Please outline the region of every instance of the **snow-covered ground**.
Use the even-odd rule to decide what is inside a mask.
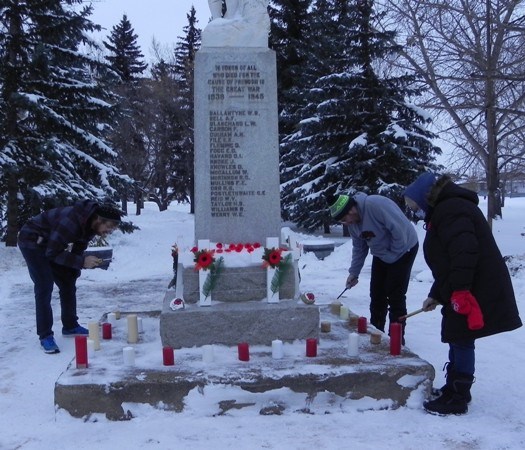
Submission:
[[[132,421],[112,423],[101,416],[84,422],[54,408],[54,384],[74,356],[74,340],[61,338],[58,301],[54,299],[55,330],[61,354],[47,355],[40,350],[35,330],[32,285],[18,249],[1,246],[0,253],[0,449],[47,450],[136,448],[179,449],[319,449],[353,448],[360,449],[520,449],[525,448],[525,420],[520,412],[525,399],[522,383],[525,372],[525,328],[477,341],[476,382],[472,388],[473,400],[466,416],[437,417],[425,413],[417,403],[395,410],[353,410],[349,407],[327,414],[305,414],[289,409],[280,416],[261,416],[245,410],[230,410],[227,415],[213,416],[203,405],[205,400],[201,394],[190,395],[184,412],[176,413],[144,408]],[[130,235],[115,233],[110,239],[114,249],[114,259],[108,271],[96,270],[84,271],[78,283],[79,315],[83,324],[113,310],[143,310],[160,309],[163,294],[171,278],[171,245],[177,243],[182,250],[193,246],[193,219],[186,206],[174,205],[160,214],[154,204],[147,204],[142,215],[128,217],[142,229]],[[525,285],[525,197],[506,200],[503,220],[494,222],[494,233],[503,254],[513,256],[510,262],[518,305],[524,318]],[[344,288],[352,243],[346,242],[322,262],[309,252],[301,257],[301,290],[315,293],[317,303],[330,303]],[[438,310],[409,318],[407,329],[407,346],[436,367],[436,385],[444,382],[442,367],[447,355],[447,346],[441,343],[439,336],[440,315]],[[420,251],[414,266],[408,297],[408,311],[417,310],[427,295],[431,278]],[[357,314],[368,316],[369,258],[360,278],[360,283],[343,297],[343,303]],[[137,295],[123,302],[121,296],[111,296],[111,291],[133,283]],[[418,226],[418,232],[422,240],[424,231]],[[108,295],[101,295],[107,286]]]

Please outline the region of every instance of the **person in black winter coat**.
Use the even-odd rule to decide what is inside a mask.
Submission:
[[[92,238],[96,235],[104,237],[116,229],[120,221],[122,212],[110,206],[102,205],[90,200],[82,200],[71,206],[50,209],[30,219],[21,229],[18,236],[18,245],[27,265],[30,276],[34,284],[37,332],[41,346],[46,353],[58,353],[59,349],[55,341],[52,329],[53,323],[53,315],[51,301],[54,284],[58,285],[61,309],[62,332],[63,336],[87,335],[89,330],[79,325],[76,306],[76,281],[83,268],[89,269],[97,267],[103,262],[95,256],[84,256],[83,254]]]
[[[447,364],[446,384],[433,392],[439,397],[424,403],[424,407],[428,412],[436,414],[464,414],[469,410],[467,405],[471,400],[470,389],[474,380],[475,362],[475,339],[519,328],[522,324],[517,307],[509,272],[489,226],[478,204],[479,200],[476,193],[458,186],[447,175],[438,177],[431,173],[423,173],[404,192],[406,205],[420,216],[424,216],[426,231],[423,247],[425,260],[432,272],[434,281],[427,298],[423,303],[423,310],[432,311],[438,304],[442,305],[441,340],[449,345],[449,360]]]

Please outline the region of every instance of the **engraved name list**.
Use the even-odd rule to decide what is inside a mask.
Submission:
[[[207,81],[209,106],[210,194],[211,216],[228,218],[243,217],[250,198],[267,195],[261,187],[260,179],[261,175],[257,173],[257,160],[261,157],[257,145],[258,127],[261,128],[261,115],[266,112],[258,106],[264,98],[264,87],[265,81],[255,64],[215,64],[210,77]]]

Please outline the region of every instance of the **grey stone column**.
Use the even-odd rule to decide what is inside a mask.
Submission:
[[[265,48],[221,47],[206,47],[197,52],[195,70],[195,239],[209,239],[214,242],[259,242],[264,244],[266,237],[280,237],[279,164],[277,93],[275,51]]]

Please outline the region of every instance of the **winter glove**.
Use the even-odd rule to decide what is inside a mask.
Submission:
[[[426,297],[428,298],[424,300],[422,307],[423,311],[428,312],[428,311],[432,311],[436,308],[439,303],[434,299],[430,297]]]
[[[346,288],[349,289],[353,287],[358,284],[358,277],[353,275],[349,275],[346,282]]]
[[[467,316],[467,323],[470,330],[477,330],[483,328],[484,324],[482,312],[476,299],[469,290],[463,290],[461,291],[453,291],[451,298],[451,303],[455,312]]]

